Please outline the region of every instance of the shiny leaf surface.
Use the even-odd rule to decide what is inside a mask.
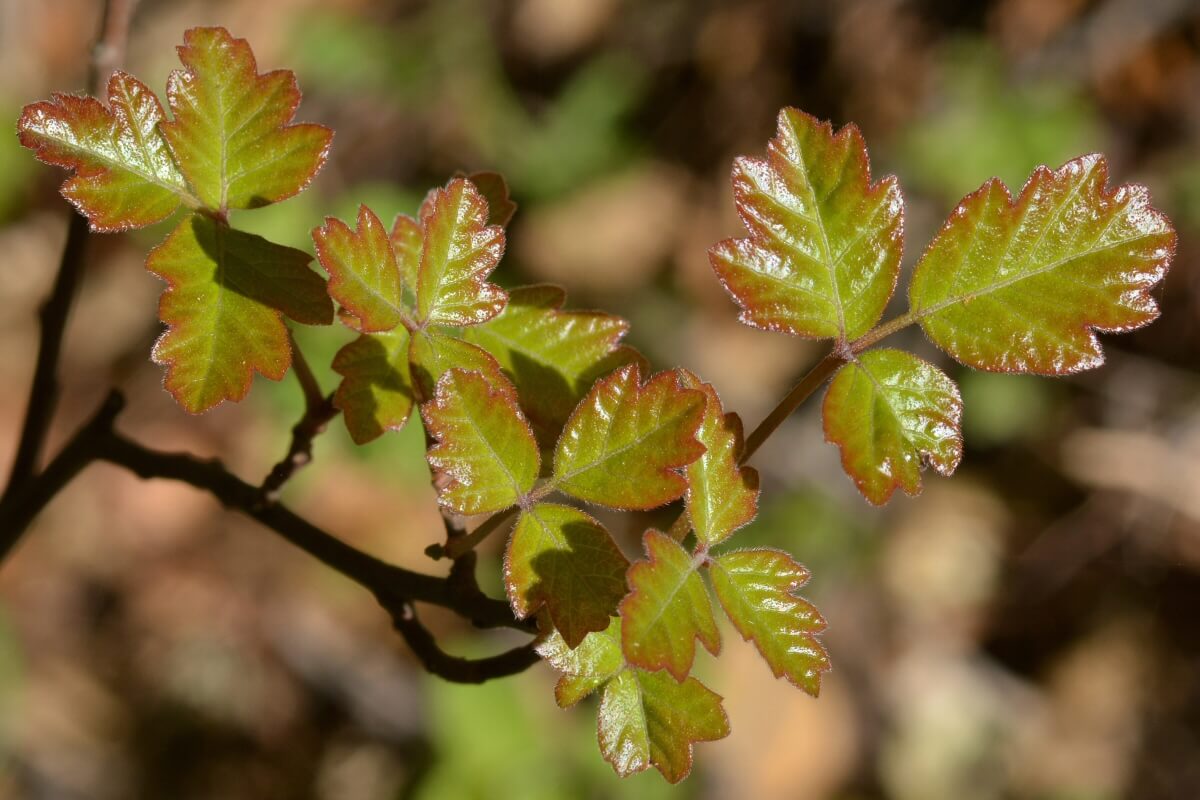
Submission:
[[[386,431],[401,429],[409,418],[414,402],[414,393],[409,364],[409,333],[404,327],[388,332],[362,335],[341,348],[335,357],[331,368],[343,378],[334,395],[334,405],[343,412],[345,423],[355,443],[364,444],[376,438]]]
[[[506,381],[499,365],[493,357],[481,348],[445,333],[431,329],[415,331],[412,335],[409,350],[410,367],[418,397],[424,400],[432,397],[438,381],[449,369],[458,368],[470,371],[476,371],[495,378],[497,382]]]
[[[356,230],[351,230],[344,222],[327,216],[324,226],[314,229],[312,235],[319,263],[330,276],[328,292],[341,305],[343,321],[362,332],[388,331],[400,325],[402,316],[401,279],[389,235],[376,215],[365,205],[359,206]]]
[[[602,631],[589,633],[577,647],[571,648],[558,631],[552,631],[537,647],[537,652],[556,670],[561,674],[555,688],[556,701],[561,708],[571,707],[605,684],[627,665],[621,648],[620,618],[612,618],[609,627]]]

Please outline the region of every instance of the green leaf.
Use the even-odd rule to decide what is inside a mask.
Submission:
[[[456,368],[480,372],[493,378],[497,382],[506,381],[499,365],[491,355],[479,347],[436,330],[426,329],[413,332],[409,352],[410,363],[414,385],[423,401],[433,396],[438,381],[449,369]]]
[[[619,611],[622,622],[623,651],[630,663],[647,670],[666,669],[678,681],[684,681],[693,665],[697,638],[713,656],[719,653],[721,642],[706,587],[697,571],[704,561],[693,557],[670,537],[653,529],[645,534],[644,543],[647,560],[634,563],[626,575],[630,592],[621,602]]]
[[[62,193],[89,221],[93,231],[112,232],[149,225],[169,217],[189,193],[158,126],[165,119],[162,108],[154,93],[134,77],[117,70],[108,81],[108,108],[93,98],[55,93],[50,101],[26,105],[17,126],[21,144],[33,150],[39,161],[73,170],[75,175],[63,183]]]
[[[598,377],[630,362],[637,352],[618,345],[628,329],[627,321],[601,312],[561,310],[566,293],[556,286],[538,285],[512,289],[504,311],[488,322],[464,330],[464,338],[479,345],[494,355],[516,386],[524,408],[541,439],[553,442],[573,410]]]
[[[741,419],[734,413],[724,413],[721,402],[714,388],[686,370],[680,370],[681,384],[686,388],[699,390],[705,394],[705,413],[696,437],[706,449],[704,454],[685,469],[688,485],[685,501],[690,523],[699,541],[711,547],[727,539],[737,530],[752,521],[756,515],[759,490],[759,475],[752,467],[738,467],[744,445]]]
[[[665,673],[626,669],[607,684],[600,703],[598,736],[602,755],[622,777],[641,771],[653,764],[671,784],[681,781],[691,771],[693,743],[718,740],[729,734],[729,724],[719,696],[694,678],[688,678],[681,684]]]
[[[408,420],[415,399],[409,364],[409,333],[405,328],[399,327],[389,332],[362,335],[341,348],[334,358],[332,369],[344,378],[334,394],[334,405],[342,411],[346,426],[354,442],[361,445],[373,440],[388,430],[400,430]]]
[[[609,626],[605,630],[590,633],[573,649],[556,629],[537,645],[537,653],[561,674],[555,688],[556,701],[561,708],[571,707],[616,676],[627,665],[621,647],[620,618],[612,618]]]
[[[298,193],[310,182],[327,158],[333,132],[321,125],[291,124],[301,96],[293,73],[282,69],[259,75],[253,52],[245,39],[234,39],[224,27],[188,29],[178,53],[185,69],[174,71],[168,80],[167,97],[175,119],[160,125],[179,167],[196,197],[208,208],[223,213],[229,209],[254,208],[283,200]]]
[[[767,159],[738,158],[733,171],[734,202],[751,237],[721,241],[710,250],[710,261],[721,282],[742,308],[740,319],[751,326],[811,338],[854,339],[877,323],[897,283],[903,242],[903,201],[894,176],[871,185],[868,156],[861,134],[853,124],[834,134],[831,126],[791,107],[779,113],[777,136],[770,142]]]
[[[661,372],[642,385],[638,364],[628,365],[596,383],[569,419],[556,448],[553,477],[553,486],[582,500],[618,508],[649,509],[678,498],[688,488],[685,480],[676,470],[689,464],[705,452],[695,436],[704,412],[704,394],[680,387],[677,373]]]
[[[926,463],[946,477],[955,471],[962,454],[961,426],[962,401],[957,386],[948,376],[934,366],[904,351],[885,349],[865,352],[839,370],[828,390],[823,408],[826,439],[840,446],[843,466],[866,498],[877,506],[886,503],[898,486],[910,495],[920,494],[921,470]]]
[[[419,222],[406,214],[398,214],[395,219],[389,236],[399,273],[402,292],[402,303],[405,308],[414,309],[416,302],[416,291],[423,239],[423,233]]]
[[[753,642],[777,677],[784,677],[794,685],[815,697],[819,694],[821,674],[830,669],[829,657],[816,636],[825,629],[826,623],[814,606],[793,594],[808,580],[809,572],[785,552],[766,548],[734,551],[717,557],[711,561],[709,573],[719,601],[742,637]]]
[[[326,293],[324,280],[308,267],[312,257],[301,251],[274,244],[257,236],[233,230],[197,213],[183,220],[163,243],[150,252],[146,267],[169,283],[160,303],[160,318],[169,327],[154,347],[153,360],[167,367],[165,387],[191,414],[205,411],[225,400],[241,400],[248,391],[255,370],[276,381],[282,378],[291,362],[291,351],[282,314],[307,324],[329,324],[332,320],[332,305]]]
[[[984,370],[1061,375],[1095,367],[1103,363],[1103,353],[1094,331],[1124,332],[1146,325],[1158,316],[1158,308],[1149,291],[1164,277],[1175,250],[1176,236],[1167,218],[1150,206],[1146,188],[1132,184],[1107,190],[1108,166],[1102,155],[1090,155],[1071,161],[1055,172],[1043,167],[1034,172],[1015,202],[1002,182],[993,179],[961,202],[915,268],[909,292],[912,313],[932,341],[962,363]]]
[[[485,280],[496,267],[504,251],[505,237],[503,227],[488,225],[488,203],[469,180],[455,177],[442,189],[433,189],[420,209],[420,223],[424,235],[417,284],[417,312],[421,322],[438,325],[463,326],[482,323],[500,313],[506,301],[505,291]]]
[[[538,476],[540,456],[536,440],[517,404],[516,390],[506,381],[501,382],[477,372],[451,369],[440,378],[433,399],[421,407],[427,430],[437,443],[428,452],[427,458],[432,469],[450,479],[439,491],[439,502],[458,513],[468,515],[495,512],[517,504],[532,488]]]
[[[320,265],[331,275],[327,291],[342,307],[342,320],[354,328],[365,333],[391,330],[401,324],[402,315],[401,301],[402,297],[401,277],[388,233],[376,215],[366,205],[359,205],[357,229],[352,231],[346,224],[333,217],[326,217],[325,225],[313,230],[312,236]]]
[[[508,597],[516,615],[523,620],[545,605],[553,623],[570,647],[578,646],[589,632],[605,630],[625,590],[625,572],[629,563],[602,525],[586,513],[565,505],[543,503],[521,513],[505,553],[504,573]]]

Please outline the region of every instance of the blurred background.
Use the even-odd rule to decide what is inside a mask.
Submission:
[[[219,23],[252,42],[262,68],[294,68],[305,95],[299,118],[336,129],[332,158],[309,192],[275,207],[236,215],[234,224],[302,248],[326,213],[348,218],[361,200],[389,219],[459,169],[503,171],[521,205],[497,279],[507,285],[550,280],[568,287],[572,307],[604,307],[633,321],[631,339],[657,366],[686,365],[711,382],[752,427],[823,347],[743,327],[707,266],[706,247],[739,231],[727,180],[733,156],[762,153],[783,104],[863,128],[876,174],[897,173],[908,201],[906,271],[959,197],[995,174],[1017,189],[1032,168],[1098,149],[1110,156],[1114,180],[1144,182],[1181,232],[1178,257],[1161,293],[1163,319],[1135,335],[1105,338],[1107,366],[1058,381],[957,370],[910,329],[898,340],[953,371],[965,394],[965,460],[952,480],[930,476],[923,496],[871,509],[840,471],[836,449],[822,442],[817,402],[794,416],[754,461],[764,476],[763,514],[740,541],[787,547],[815,573],[807,593],[827,615],[834,669],[818,702],[778,680],[730,628],[720,660],[701,656],[700,672],[726,699],[733,737],[698,747],[694,777],[670,788],[654,772],[621,782],[598,757],[593,707],[557,710],[548,666],[481,687],[452,686],[424,676],[366,593],[191,488],[93,466],[49,507],[0,573],[0,796],[19,798],[364,798],[658,798],[1174,800],[1200,797],[1200,485],[1197,229],[1200,224],[1200,5],[1191,0],[843,0],[836,2],[569,0],[371,2],[350,0],[142,1],[134,23],[127,67],[161,93],[185,27]],[[160,370],[148,362],[160,283],[140,266],[161,228],[94,239],[81,297],[66,336],[65,398],[54,436],[60,442],[115,382],[132,398],[122,428],[150,445],[221,457],[237,474],[256,482],[283,453],[302,400],[294,379],[258,382],[248,401],[190,419],[160,390]],[[285,495],[298,511],[357,545],[412,568],[437,570],[421,550],[441,536],[417,426],[354,449],[338,420]],[[57,265],[68,209],[56,192],[63,172],[38,165],[8,134],[0,142],[0,452],[8,465],[33,366],[37,313]],[[91,0],[0,1],[0,117],[13,123],[25,103],[81,86],[100,4]],[[429,610],[425,616],[455,652],[480,654],[512,646],[506,634],[479,634]],[[301,330],[302,345],[330,388],[329,362],[348,330]],[[644,526],[670,521],[670,510],[637,518],[614,531],[631,556]],[[499,539],[485,546],[480,578],[499,593]]]

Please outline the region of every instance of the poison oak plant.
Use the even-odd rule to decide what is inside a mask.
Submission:
[[[388,226],[364,205],[351,225],[329,217],[312,234],[322,277],[307,254],[233,228],[232,213],[276,202],[302,191],[327,158],[333,133],[320,125],[293,123],[300,95],[292,72],[259,72],[248,44],[218,27],[188,30],[166,92],[167,110],[139,80],[118,70],[107,84],[107,102],[65,94],[26,107],[18,124],[19,139],[41,160],[73,171],[61,190],[96,232],[124,231],[178,216],[174,229],[147,257],[147,268],[167,282],[158,313],[166,329],[152,351],[169,393],[191,414],[245,397],[255,371],[277,381],[293,366],[309,402],[288,454],[259,486],[244,482],[216,463],[151,450],[115,432],[116,394],[43,470],[36,471],[70,287],[48,304],[33,400],[10,484],[0,506],[5,550],[62,486],[93,460],[114,462],[145,478],[179,479],[209,492],[360,583],[377,597],[426,668],[450,680],[475,682],[524,670],[541,656],[562,673],[555,696],[563,707],[599,691],[599,742],[604,756],[622,776],[654,765],[673,783],[690,771],[693,743],[718,739],[730,732],[720,696],[691,676],[697,643],[716,656],[722,647],[716,605],[760,652],[770,671],[815,696],[830,662],[818,638],[826,623],[798,594],[808,570],[780,549],[738,549],[737,532],[756,516],[760,482],[747,460],[790,413],[828,381],[823,410],[825,437],[840,448],[844,469],[870,503],[885,504],[897,488],[917,495],[925,466],[949,476],[961,460],[960,392],[941,369],[903,350],[875,346],[912,323],[958,362],[978,369],[1058,375],[1095,367],[1104,359],[1095,331],[1121,332],[1145,325],[1158,314],[1150,292],[1169,266],[1176,235],[1137,185],[1109,190],[1106,162],[1095,154],[1035,173],[1015,198],[995,179],[962,201],[917,262],[908,289],[908,312],[879,324],[898,283],[904,238],[904,201],[894,177],[872,183],[865,146],[856,127],[834,129],[793,108],[782,110],[765,158],[738,158],[733,171],[734,199],[749,236],[720,242],[709,252],[713,268],[750,326],[833,342],[830,351],[748,438],[711,385],[683,369],[653,373],[637,352],[621,344],[628,323],[605,313],[564,310],[564,291],[543,285],[505,291],[487,280],[505,252],[505,226],[514,208],[498,175],[458,176],[428,194],[416,218],[400,215]],[[411,424],[422,424],[448,537],[427,552],[452,564],[444,579],[376,561],[300,518],[278,502],[278,490],[310,453],[312,438],[339,413],[358,444]],[[531,644],[480,661],[447,656],[415,616],[417,602],[447,606],[478,626],[507,626],[531,633]],[[330,396],[322,393],[290,336],[288,324],[329,325],[335,318],[359,334],[332,362],[342,382]],[[633,563],[586,506],[646,510],[682,499],[683,511],[670,530],[645,533],[643,558]],[[505,602],[485,596],[475,581],[475,544],[505,529]],[[64,254],[63,275],[79,268],[77,241]],[[487,515],[469,534],[458,520]]]

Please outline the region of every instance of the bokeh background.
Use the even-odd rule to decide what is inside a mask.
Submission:
[[[815,572],[808,594],[824,610],[835,668],[818,702],[776,679],[731,629],[719,661],[703,656],[699,670],[726,699],[733,737],[698,747],[694,777],[670,788],[654,772],[620,782],[597,755],[593,709],[557,710],[548,666],[485,687],[455,687],[424,676],[366,593],[194,490],[94,465],[49,507],[0,573],[0,796],[19,798],[363,798],[614,798],[1183,800],[1200,796],[1200,381],[1197,371],[1197,235],[1200,224],[1200,4],[1186,0],[849,0],[818,2],[579,0],[372,2],[348,0],[142,1],[133,29],[127,66],[160,92],[186,26],[220,23],[252,42],[263,68],[293,67],[305,93],[300,118],[337,129],[332,159],[308,193],[269,209],[238,214],[234,224],[302,248],[326,213],[347,217],[365,200],[387,220],[458,169],[503,171],[521,205],[497,279],[508,285],[550,280],[567,286],[573,307],[605,307],[632,320],[631,340],[659,366],[685,365],[707,378],[752,427],[821,351],[821,346],[744,327],[707,267],[706,247],[739,231],[727,180],[732,157],[762,151],[783,104],[863,128],[877,174],[897,173],[908,201],[906,271],[959,197],[995,174],[1017,188],[1033,167],[1097,149],[1110,155],[1116,180],[1145,182],[1180,230],[1180,253],[1161,293],[1163,319],[1133,336],[1107,337],[1104,369],[1059,381],[956,370],[910,330],[900,340],[952,370],[965,395],[965,462],[952,480],[930,477],[924,495],[872,509],[859,498],[821,435],[816,402],[793,417],[754,461],[765,477],[763,514],[741,540],[787,547]],[[238,474],[256,481],[282,453],[302,401],[294,380],[258,382],[248,401],[190,419],[168,399],[148,358],[160,285],[140,264],[164,229],[94,239],[82,294],[67,334],[59,442],[116,382],[132,399],[122,427],[146,443],[221,457]],[[440,536],[417,426],[354,449],[337,421],[285,498],[313,520],[369,551],[419,569],[438,569],[421,551]],[[39,165],[6,134],[0,147],[0,453],[10,458],[32,368],[36,309],[48,290],[66,227],[59,172]],[[14,123],[22,104],[81,86],[100,4],[91,0],[0,1],[0,118]],[[457,653],[486,653],[512,643],[429,612],[429,620]],[[302,330],[301,343],[331,388],[327,365],[348,331]],[[671,519],[667,512],[643,516],[615,531],[630,555],[643,526]],[[480,575],[498,593],[499,540],[486,545]]]

